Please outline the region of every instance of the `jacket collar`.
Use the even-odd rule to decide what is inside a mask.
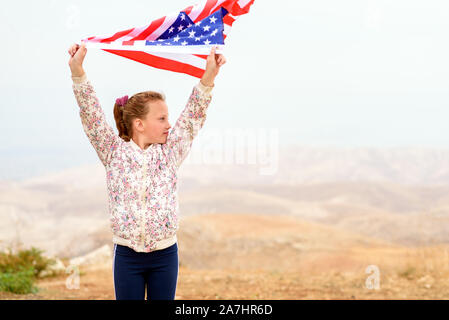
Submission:
[[[130,139],[129,143],[134,150],[141,153],[148,153],[153,148],[155,144],[154,143],[150,145],[144,150],[133,141],[133,139]]]

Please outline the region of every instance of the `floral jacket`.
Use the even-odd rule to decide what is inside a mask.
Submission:
[[[183,161],[186,157],[198,132],[202,127],[206,118],[206,112],[212,98],[211,91],[213,87],[208,87],[199,82],[193,89],[186,106],[168,135],[167,142],[163,144],[155,143],[142,150],[132,139],[128,142],[120,138],[106,121],[104,113],[91,83],[85,74],[81,77],[72,77],[73,82],[72,86],[75,97],[80,109],[80,116],[83,128],[88,138],[95,149],[99,158],[105,167],[108,195],[110,224],[113,236],[113,243],[127,246],[138,252],[150,252],[168,247],[177,242],[176,233],[179,227],[178,220],[179,209],[178,196],[177,171]]]

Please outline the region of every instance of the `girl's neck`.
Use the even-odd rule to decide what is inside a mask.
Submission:
[[[151,144],[149,143],[145,143],[142,137],[140,140],[138,137],[134,137],[132,138],[131,138],[136,145],[137,145],[143,150],[147,149]]]

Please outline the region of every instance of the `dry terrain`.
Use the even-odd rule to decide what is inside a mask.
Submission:
[[[188,217],[182,220],[179,236],[179,246],[180,266],[176,299],[449,299],[449,246],[416,247],[412,248],[390,244],[288,216],[276,216],[249,214],[202,214]],[[79,289],[68,289],[66,282],[69,275],[42,279],[37,282],[40,292],[30,295],[19,295],[0,293],[0,299],[114,299],[112,268],[110,262],[102,265],[81,267]],[[376,266],[379,277],[379,289],[369,288],[368,278],[373,276],[373,269],[367,272],[367,266]]]
[[[272,151],[267,158],[254,163],[196,163],[193,159],[201,159],[209,151],[202,149],[200,139],[179,171],[180,225],[178,236],[180,266],[176,299],[383,299],[444,299],[448,297],[449,257],[449,150],[418,148],[328,148],[291,146]],[[58,257],[68,265],[69,259],[93,254],[100,250],[105,256],[93,265],[81,265],[80,288],[71,290],[66,287],[67,274],[38,281],[39,293],[27,297],[0,293],[0,298],[61,299],[113,299],[112,250],[104,167],[98,162],[94,165],[86,165],[21,180],[0,180],[0,251],[6,247],[34,246],[43,250],[46,255]],[[380,289],[370,288],[376,275]],[[263,174],[262,169],[270,167],[276,169],[270,174]]]

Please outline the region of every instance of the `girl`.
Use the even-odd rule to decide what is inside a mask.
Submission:
[[[145,285],[147,290],[147,299],[173,300],[175,296],[179,265],[176,233],[178,229],[178,205],[177,170],[190,150],[193,140],[204,124],[207,109],[211,101],[211,91],[220,68],[226,61],[223,55],[215,54],[215,47],[212,48],[206,62],[206,69],[201,79],[194,87],[184,109],[172,129],[168,119],[168,108],[163,95],[157,92],[147,91],[138,93],[130,97],[126,96],[117,99],[114,106],[114,116],[118,132],[118,136],[108,124],[92,85],[87,78],[82,65],[88,49],[83,45],[73,44],[68,51],[70,56],[69,63],[73,82],[72,86],[80,111],[80,115],[83,128],[106,170],[106,178],[109,200],[109,213],[114,245],[113,266],[115,299],[145,299]]]

